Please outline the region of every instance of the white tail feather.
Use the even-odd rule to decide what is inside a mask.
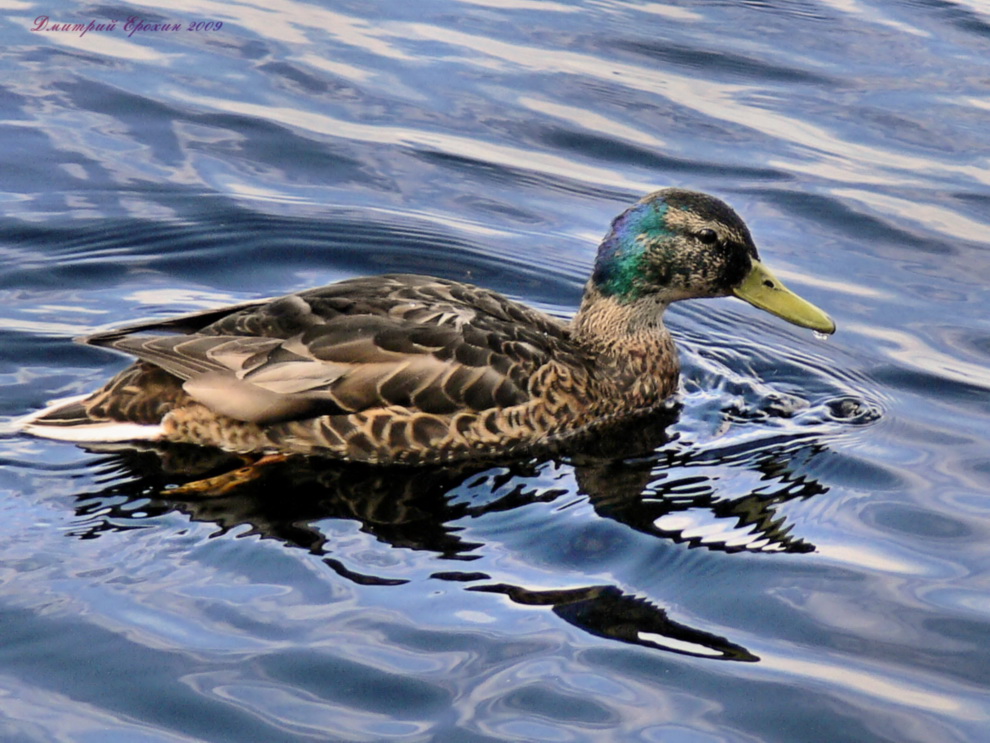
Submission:
[[[86,442],[117,442],[147,440],[158,440],[162,433],[162,425],[152,425],[112,422],[114,423],[98,423],[75,426],[50,426],[30,423],[20,428],[24,432],[38,437],[79,443]]]

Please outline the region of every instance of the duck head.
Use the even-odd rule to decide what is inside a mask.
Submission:
[[[760,262],[756,246],[745,223],[727,204],[709,195],[681,189],[669,188],[652,193],[617,217],[600,246],[589,288],[621,304],[637,303],[641,299],[662,307],[672,302],[692,298],[735,296],[796,325],[829,334],[835,332],[835,324],[827,314],[791,291]]]

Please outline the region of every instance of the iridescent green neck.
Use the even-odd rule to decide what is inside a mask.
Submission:
[[[641,280],[644,273],[645,254],[648,244],[673,234],[666,224],[667,202],[657,199],[635,205],[615,219],[609,233],[600,245],[592,278],[593,282],[603,296],[614,297],[621,302],[630,302],[641,297],[644,291]]]

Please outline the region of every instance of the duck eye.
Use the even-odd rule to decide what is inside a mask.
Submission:
[[[696,236],[704,244],[709,245],[713,245],[719,241],[718,234],[713,230],[709,228],[706,228],[699,231]]]

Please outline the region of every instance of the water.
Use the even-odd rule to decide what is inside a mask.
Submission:
[[[608,220],[648,191],[669,184],[709,191],[729,200],[748,221],[766,261],[789,285],[833,315],[840,331],[827,343],[734,300],[689,303],[670,312],[685,367],[672,424],[632,431],[612,452],[498,468],[411,473],[326,465],[277,468],[225,497],[199,498],[178,486],[228,465],[190,452],[94,451],[7,434],[0,438],[0,739],[7,741],[984,741],[988,727],[989,327],[987,320],[990,12],[979,2],[898,2],[576,3],[476,0],[400,3],[213,2],[44,5],[28,0],[5,3],[0,60],[3,221],[0,225],[0,413],[6,420],[99,384],[127,361],[70,339],[96,330],[386,271],[422,272],[480,283],[562,317],[573,312]],[[55,23],[118,20],[117,31],[31,31],[42,14]],[[129,15],[183,30],[124,32]],[[186,30],[199,21],[223,22],[220,30]]]

